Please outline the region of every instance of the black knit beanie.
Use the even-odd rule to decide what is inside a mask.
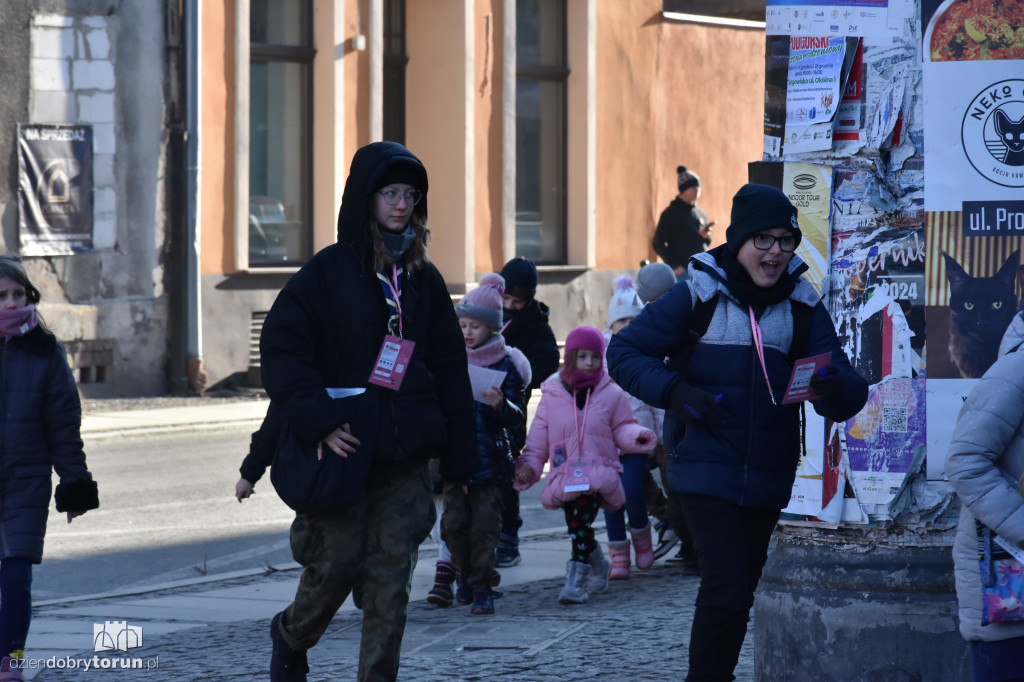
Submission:
[[[678,191],[681,193],[690,188],[700,186],[700,181],[699,176],[682,165],[677,167],[678,183]]]
[[[394,184],[407,184],[422,192],[426,192],[425,173],[423,167],[410,161],[397,160],[382,174],[378,184],[378,188],[386,187]]]
[[[797,218],[797,211],[784,192],[772,186],[757,184],[746,184],[734,195],[731,213],[731,223],[726,232],[726,246],[731,253],[736,254],[745,241],[756,232],[777,228],[786,228],[793,232],[799,244],[802,237]]]
[[[505,281],[505,293],[528,302],[534,298],[538,284],[538,272],[534,264],[529,260],[517,257],[505,264],[500,273]]]

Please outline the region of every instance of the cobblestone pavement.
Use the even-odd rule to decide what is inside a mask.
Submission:
[[[557,602],[560,580],[545,580],[511,587],[496,603],[496,616],[472,616],[468,607],[436,608],[423,601],[410,604],[400,679],[422,681],[494,679],[539,682],[574,680],[629,680],[633,682],[680,680],[685,676],[690,623],[699,578],[684,575],[679,568],[660,563],[647,572],[634,572],[631,580],[613,582],[607,592],[582,605],[564,606]],[[146,634],[145,659],[159,659],[158,670],[105,672],[109,675],[147,682],[194,680],[267,680],[270,645],[267,620],[244,620],[229,624],[205,625],[163,634]],[[358,652],[360,615],[356,612],[338,613],[322,641],[309,652],[310,682],[354,679]],[[45,682],[79,682],[84,679],[103,679],[103,671],[44,670],[35,679]],[[753,681],[752,632],[749,631],[736,675],[741,682]],[[298,572],[288,571],[258,579],[297,582]],[[173,590],[176,595],[202,592],[198,587]],[[59,616],[59,608],[48,608],[47,617]],[[234,584],[252,583],[256,579],[244,579]]]

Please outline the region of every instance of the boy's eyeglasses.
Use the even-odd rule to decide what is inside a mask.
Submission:
[[[766,251],[771,249],[773,245],[777,242],[781,251],[786,252],[794,252],[797,246],[797,241],[794,236],[788,235],[777,237],[769,234],[761,233],[755,233],[752,237],[753,244],[757,249]]]
[[[392,206],[397,205],[402,197],[409,204],[415,206],[421,199],[423,195],[420,191],[415,189],[409,190],[404,193],[394,190],[379,190],[378,193],[381,194],[387,204]]]

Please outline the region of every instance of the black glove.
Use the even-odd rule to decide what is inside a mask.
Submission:
[[[715,395],[681,381],[672,389],[670,400],[670,409],[676,417],[685,423],[700,422],[711,428],[717,428],[723,424],[723,419],[717,405],[722,401],[722,395]]]
[[[839,396],[842,390],[842,384],[838,368],[834,365],[830,364],[826,366],[819,368],[814,374],[810,380],[810,387],[823,399],[830,400]]]

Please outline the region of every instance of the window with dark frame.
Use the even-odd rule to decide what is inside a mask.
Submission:
[[[405,10],[406,4],[405,0],[385,0],[384,5],[382,122],[383,139],[405,144],[406,122],[406,67],[409,61],[406,52]]]
[[[518,0],[516,4],[517,60],[516,96],[516,193],[515,197],[516,255],[546,265],[567,264],[567,86],[569,71],[567,60],[567,0]]]
[[[249,158],[249,267],[300,266],[312,255],[312,73],[315,54],[312,35],[312,0],[250,0],[250,85],[249,98],[250,120]]]

